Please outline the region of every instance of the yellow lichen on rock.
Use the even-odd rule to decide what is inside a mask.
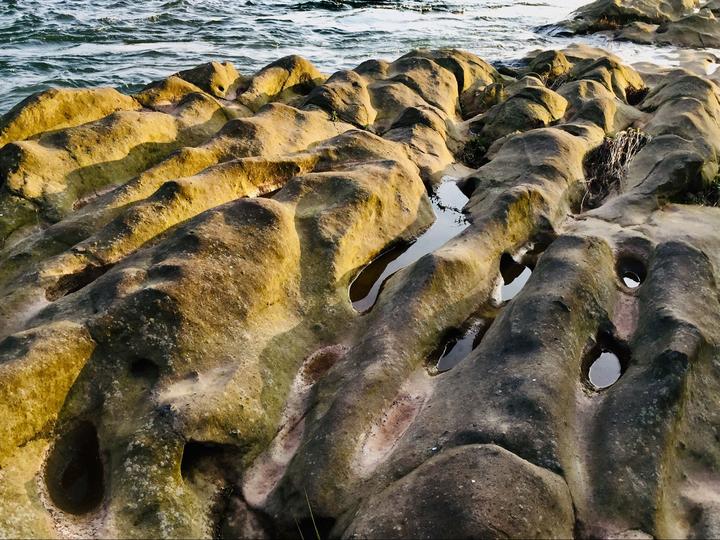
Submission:
[[[15,334],[2,342],[0,370],[0,410],[3,420],[0,430],[0,459],[4,459],[20,447],[48,428],[56,419],[70,390],[93,351],[94,344],[85,327],[67,322],[61,322]]]
[[[99,119],[119,110],[138,110],[142,106],[136,100],[111,88],[100,88],[98,89],[51,89],[34,95],[25,100],[3,116],[0,122],[0,148],[9,142],[24,140],[45,132],[71,127]]]

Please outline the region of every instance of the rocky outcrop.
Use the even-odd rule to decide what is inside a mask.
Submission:
[[[529,85],[510,92],[509,97],[483,114],[478,119],[471,122],[470,126],[472,131],[478,133],[482,138],[490,143],[514,132],[523,130],[549,126],[563,117],[567,108],[567,101],[557,93],[547,88],[538,81],[537,85]]]
[[[720,46],[720,24],[716,18],[720,10],[715,2],[701,2],[697,0],[652,1],[634,0],[621,2],[617,0],[598,0],[573,12],[570,19],[544,28],[555,35],[570,35],[609,32],[617,39],[626,40],[646,44],[672,45],[680,47],[713,48]]]
[[[677,20],[689,13],[701,3],[697,0],[628,0],[624,1],[612,0],[598,0],[580,8],[574,12],[569,20],[559,23],[561,27],[573,33],[584,34],[607,30],[615,30],[621,27],[634,22],[641,22],[651,24],[662,24]]]
[[[617,34],[617,38],[634,42],[685,47],[706,48],[716,48],[720,46],[720,23],[713,12],[706,8],[696,13],[691,14],[674,21],[656,25],[636,22],[625,27]]]
[[[716,83],[681,69],[648,80],[615,58],[593,52],[548,51],[535,55],[514,79],[465,51],[414,51],[392,62],[371,60],[327,77],[299,56],[282,59],[249,76],[229,64],[209,63],[154,82],[133,97],[109,91],[50,91],[26,100],[2,119],[0,161],[0,535],[7,537],[287,537],[401,538],[406,537],[716,537],[720,379],[716,367],[720,337],[717,283],[720,213],[717,207],[720,104]],[[354,288],[373,285],[377,294],[360,310],[353,304]],[[454,350],[452,366],[436,366]],[[454,201],[442,195],[457,184]]]

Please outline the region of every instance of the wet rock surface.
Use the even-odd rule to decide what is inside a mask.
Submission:
[[[720,345],[718,163],[720,148],[720,102],[715,82],[680,68],[647,78],[612,56],[569,50],[539,52],[513,79],[470,53],[452,50],[414,51],[392,62],[373,60],[326,77],[301,57],[285,57],[250,76],[228,64],[213,63],[180,72],[129,97],[107,90],[52,90],[22,102],[0,124],[0,537],[333,537],[718,537],[720,389],[717,361]],[[647,17],[662,22],[680,17],[684,3],[637,3],[637,10],[657,6]],[[371,303],[357,310],[351,284],[369,267],[362,291],[375,290]]]
[[[699,48],[720,48],[720,23],[717,18],[720,13],[720,7],[715,1],[693,0],[670,0],[656,1],[634,0],[619,2],[615,0],[598,0],[575,11],[569,19],[544,29],[556,35],[591,34],[601,32],[608,33],[615,38],[640,43]]]

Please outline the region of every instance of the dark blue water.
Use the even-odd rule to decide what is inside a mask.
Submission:
[[[297,53],[307,57],[326,72],[353,66],[370,57],[393,59],[413,48],[450,46],[472,51],[492,61],[518,58],[527,50],[569,43],[533,32],[535,26],[561,20],[584,0],[539,0],[531,2],[518,0],[426,1],[405,0],[347,1],[325,0],[290,1],[241,0],[0,0],[0,114],[28,95],[51,86],[111,86],[128,91],[179,70],[213,59],[231,61],[246,74],[286,54]],[[625,45],[632,55],[643,47]]]

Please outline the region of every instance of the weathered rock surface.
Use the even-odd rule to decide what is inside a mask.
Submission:
[[[130,97],[109,90],[49,91],[25,101],[0,120],[0,537],[296,537],[396,538],[519,537],[688,537],[719,536],[720,404],[719,190],[720,102],[715,82],[680,69],[647,80],[616,58],[589,50],[545,51],[528,60],[528,69],[512,80],[470,53],[443,50],[412,52],[393,62],[373,60],[326,77],[301,57],[286,57],[249,76],[229,64],[211,63],[173,75]],[[368,311],[356,312],[348,291],[361,270],[388,263],[398,264]],[[462,210],[464,225],[439,246],[426,237],[441,228],[442,189],[455,180],[468,199]],[[466,334],[473,343],[459,363],[441,374],[434,364]],[[603,387],[592,377],[601,353],[615,355],[617,376]],[[675,20],[686,4],[656,1],[652,20]],[[506,291],[522,270],[529,279],[522,290]],[[472,171],[461,167],[459,156],[478,162]]]
[[[571,18],[556,25],[549,26],[545,29],[557,35],[589,34],[599,32],[609,32],[617,39],[647,44],[673,45],[681,47],[712,48],[720,47],[720,23],[716,17],[720,14],[720,8],[716,1],[704,2],[697,0],[648,1],[644,0],[598,0],[573,12]]]
[[[562,27],[574,33],[591,33],[606,30],[614,30],[633,22],[642,22],[652,24],[661,24],[678,20],[700,5],[700,0],[598,0],[580,8],[574,12],[569,20],[561,23]]]

